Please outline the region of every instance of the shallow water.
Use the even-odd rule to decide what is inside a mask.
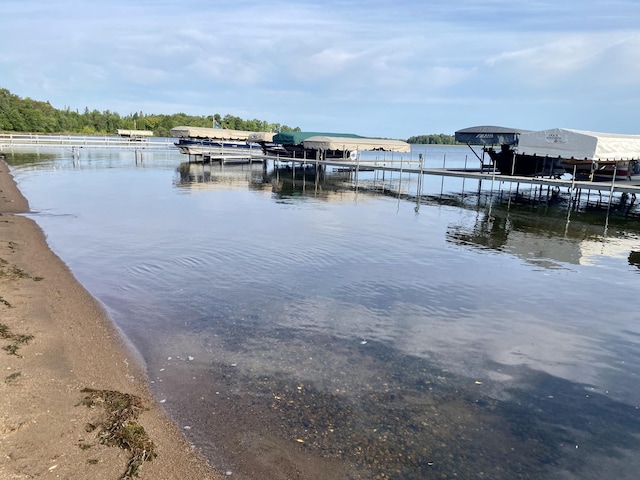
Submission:
[[[606,213],[595,197],[573,210],[561,195],[505,184],[427,176],[420,191],[415,176],[361,171],[357,178],[328,168],[323,177],[268,166],[186,165],[180,154],[89,151],[72,160],[71,153],[20,154],[8,162],[50,244],[88,290],[106,306],[113,319],[144,358],[155,394],[191,440],[220,470],[232,472],[235,478],[493,478],[557,478],[564,479],[637,478],[640,426],[640,360],[639,231],[637,217],[614,206]],[[419,147],[427,166],[459,166],[474,162],[463,147]]]

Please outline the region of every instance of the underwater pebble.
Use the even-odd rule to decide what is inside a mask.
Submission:
[[[166,402],[166,399],[163,399],[158,402],[162,404]]]
[[[226,476],[230,476],[232,475],[232,471],[229,470],[228,469],[225,473]]]
[[[188,430],[190,430],[192,427],[188,425],[186,426],[184,426],[183,429]]]
[[[188,361],[193,361],[194,359],[194,357],[192,356],[188,356]]]
[[[167,357],[167,360],[172,360],[172,359],[171,355],[170,357]]]
[[[367,341],[366,340],[363,340],[359,343],[363,345],[367,344]]]

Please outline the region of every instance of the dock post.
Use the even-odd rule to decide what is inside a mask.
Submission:
[[[444,179],[444,174],[441,179],[441,188],[440,195],[441,197],[443,193]],[[447,153],[443,154],[443,170],[447,169],[446,168],[446,154]]]
[[[617,173],[617,162],[615,162],[614,165],[614,169],[611,183],[610,194],[607,210],[607,217],[612,203],[612,199],[614,192],[616,175]]]
[[[360,164],[359,162],[360,158],[359,151],[356,155],[356,164],[355,177],[356,197],[357,198],[358,189],[359,185],[359,168]]]
[[[421,152],[419,155],[419,160],[420,170],[418,179],[417,183],[416,194],[416,204],[415,211],[418,212],[421,202],[421,196],[423,177],[423,155]]]
[[[294,189],[295,187],[296,169],[296,165],[295,161],[296,160],[292,161],[292,185]]]
[[[400,174],[398,190],[398,199],[400,198],[402,185],[403,164],[403,157],[401,157],[400,164]]]
[[[464,193],[466,177],[463,177],[462,186],[462,197],[464,200]],[[466,153],[465,158],[464,169],[465,171],[467,170],[467,166],[468,156]]]

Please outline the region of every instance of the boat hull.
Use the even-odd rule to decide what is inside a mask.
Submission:
[[[555,177],[563,175],[566,171],[560,158],[543,157],[534,155],[524,155],[516,153],[513,149],[502,148],[499,152],[487,147],[486,151],[497,169],[500,173],[505,175],[526,176],[551,176]]]
[[[181,154],[198,155],[204,155],[215,154],[250,155],[252,149],[259,151],[256,145],[251,144],[244,141],[236,141],[238,142],[229,141],[192,140],[188,139],[181,139],[175,143]]]
[[[309,160],[340,159],[349,159],[350,151],[336,150],[324,150],[320,151],[316,149],[306,148],[301,145],[266,144],[261,144],[263,150],[266,155],[292,159]]]
[[[567,173],[573,174],[576,180],[605,181],[611,181],[614,175],[616,180],[636,180],[640,179],[640,161],[635,160],[625,161],[597,161],[569,159],[563,159],[563,164]]]

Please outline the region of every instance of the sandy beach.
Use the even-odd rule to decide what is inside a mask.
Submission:
[[[28,202],[18,190],[6,164],[0,161],[0,479],[52,478],[112,480],[136,475],[142,479],[222,479],[188,443],[151,395],[144,370],[101,306],[78,282],[67,267],[48,247],[45,236],[35,222],[19,214],[29,212]]]

